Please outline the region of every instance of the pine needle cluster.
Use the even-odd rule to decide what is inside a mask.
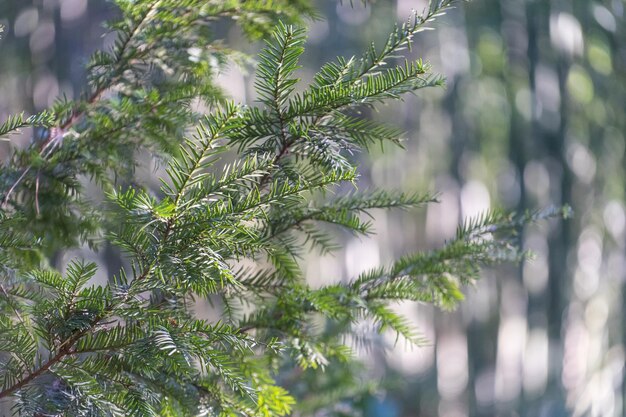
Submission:
[[[362,109],[444,83],[422,60],[396,62],[411,45],[413,36],[451,5],[448,0],[439,0],[392,31],[383,48],[370,47],[361,58],[340,59],[322,66],[310,86],[300,86],[297,72],[307,36],[298,19],[315,14],[306,1],[116,0],[122,17],[108,26],[118,37],[111,49],[95,53],[87,66],[89,88],[79,100],[60,100],[44,113],[10,116],[0,127],[1,137],[32,126],[36,140],[28,148],[17,150],[0,174],[0,400],[9,400],[15,415],[122,416],[268,416],[329,414],[340,400],[355,399],[372,387],[358,383],[359,367],[345,341],[356,323],[369,321],[379,333],[388,329],[417,344],[422,340],[409,323],[390,306],[406,299],[451,308],[462,298],[461,287],[476,280],[481,265],[519,257],[514,231],[544,213],[517,218],[503,212],[491,212],[463,224],[457,235],[439,250],[402,257],[392,265],[316,289],[308,285],[300,260],[306,251],[332,252],[338,248],[328,224],[362,236],[374,233],[368,216],[373,209],[410,209],[437,201],[434,195],[385,190],[357,191],[358,170],[351,155],[380,143],[400,144],[401,130],[362,117]],[[259,56],[255,86],[259,100],[252,106],[231,103],[214,83],[218,68],[243,56],[215,38],[214,24],[232,20],[250,37],[267,39]],[[94,284],[95,264],[75,259],[61,273],[45,262],[54,253],[80,245],[112,244],[123,252],[127,264],[101,285]],[[167,173],[157,190],[129,182],[138,152],[149,150],[167,162]],[[96,210],[83,191],[87,182],[98,185],[108,201]],[[193,306],[201,299],[210,301],[221,319],[205,320]],[[288,393],[284,383],[286,378],[300,378],[301,385]],[[321,395],[296,402],[306,388],[314,389]],[[346,186],[354,190],[334,197],[331,191]],[[197,113],[199,100],[210,110],[204,115]]]

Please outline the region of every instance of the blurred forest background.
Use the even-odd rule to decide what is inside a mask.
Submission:
[[[387,394],[369,403],[365,414],[378,417],[563,416],[625,416],[626,276],[626,29],[625,0],[477,0],[457,7],[416,40],[412,54],[422,56],[447,78],[447,88],[427,90],[372,115],[402,126],[407,132],[406,150],[389,148],[362,158],[363,184],[411,190],[437,190],[442,201],[420,212],[382,213],[375,219],[377,237],[366,241],[344,236],[344,251],[333,257],[312,256],[307,260],[309,277],[350,277],[405,253],[437,246],[453,234],[458,221],[494,206],[522,212],[567,203],[574,209],[574,219],[540,224],[527,229],[520,237],[524,247],[536,253],[533,261],[487,270],[456,312],[443,312],[412,304],[398,307],[411,316],[430,344],[413,349],[391,338],[378,341],[381,347],[362,353],[372,379],[386,378]],[[49,106],[58,96],[77,97],[85,83],[83,67],[90,53],[109,42],[100,23],[116,15],[112,4],[103,0],[0,0],[0,23],[6,27],[0,45],[0,118],[24,110],[31,113]],[[381,44],[394,22],[406,19],[413,8],[420,11],[426,3],[418,0],[354,1],[316,0],[323,20],[310,22],[309,41],[301,76],[307,80],[323,63],[337,56],[359,55],[371,40]],[[252,103],[253,68],[232,66],[220,76],[225,89],[235,101]],[[116,253],[107,248],[98,254],[80,248],[70,254],[59,254],[56,264],[78,255],[96,260],[104,267],[114,267]],[[253,54],[260,45],[249,45],[237,31],[227,27],[218,35],[234,46]],[[158,184],[151,161],[136,173],[140,182]],[[26,135],[0,144],[0,157],[31,139]]]

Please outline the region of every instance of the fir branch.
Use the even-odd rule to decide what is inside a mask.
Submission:
[[[86,101],[81,110],[72,110],[71,115],[67,120],[61,123],[57,129],[50,133],[47,139],[37,144],[39,148],[38,152],[40,157],[47,158],[52,150],[64,137],[67,131],[73,127],[83,115],[87,112],[87,108],[97,102],[107,89],[111,88],[120,78],[121,68],[116,71],[119,75],[114,75],[109,82],[98,87],[96,89]],[[116,55],[115,65],[120,65],[124,54],[134,36],[138,33],[143,25],[154,11],[160,0],[156,0],[143,18],[139,22],[131,32],[123,41],[120,46]],[[31,170],[31,166],[27,166],[22,172],[14,183],[9,188],[4,197],[2,206],[6,207],[12,194],[21,182]],[[0,136],[3,136],[2,131],[3,125],[0,129]],[[49,128],[52,124],[52,119],[48,125]],[[49,120],[53,117],[49,115]]]
[[[213,70],[203,59],[214,53],[221,65],[225,48],[212,48],[208,25],[219,19],[237,19],[251,35],[264,33],[271,25],[258,17],[290,16],[308,7],[289,1],[117,0],[123,18],[109,27],[119,35],[112,51],[95,53],[90,67],[91,95],[77,102],[60,102],[37,118],[12,117],[1,126],[0,133],[39,123],[52,128],[49,136],[27,151],[15,153],[16,168],[1,176],[4,184],[16,184],[5,197],[21,220],[9,221],[0,213],[0,271],[8,277],[0,286],[0,351],[6,353],[0,398],[16,398],[16,413],[33,414],[175,416],[217,413],[258,417],[289,414],[295,399],[274,380],[280,369],[295,369],[299,379],[307,369],[349,370],[354,363],[343,339],[348,333],[365,346],[372,343],[371,331],[390,330],[416,344],[424,342],[415,329],[390,305],[403,301],[424,302],[448,308],[463,298],[462,287],[478,278],[480,266],[523,257],[515,231],[529,223],[564,212],[528,213],[520,218],[496,211],[464,222],[453,239],[437,250],[406,255],[387,267],[376,268],[344,283],[312,288],[300,262],[311,246],[329,252],[336,246],[326,225],[337,226],[357,234],[371,234],[374,209],[412,209],[437,200],[429,194],[409,194],[382,190],[345,192],[339,185],[358,181],[357,163],[351,155],[376,143],[399,143],[402,131],[358,116],[360,109],[443,83],[421,60],[390,66],[421,29],[452,3],[447,0],[432,3],[424,14],[395,29],[381,51],[371,47],[361,58],[341,59],[323,67],[309,87],[296,94],[298,62],[303,52],[304,30],[281,23],[261,54],[255,86],[261,99],[256,107],[237,106],[222,99],[213,83]],[[109,209],[105,214],[107,234],[104,239],[122,250],[130,266],[120,270],[106,285],[94,285],[95,264],[71,262],[65,274],[36,267],[39,261],[20,258],[30,242],[44,239],[57,250],[59,219],[53,216],[48,228],[35,229],[33,225],[48,210],[65,213],[64,219],[86,219],[77,175],[91,173],[107,192]],[[108,173],[135,166],[131,155],[138,146],[158,145],[170,158],[160,190],[147,190],[138,185],[115,191],[107,179]],[[198,298],[214,303],[223,320],[200,320],[194,306]],[[196,97],[210,103],[209,115],[200,122],[189,104]],[[43,405],[42,393],[49,389],[64,400]],[[353,323],[372,322],[366,333],[353,333]],[[82,224],[72,226],[67,234],[88,233]],[[196,125],[195,135],[183,141],[184,130]],[[317,373],[305,385],[320,383]],[[198,57],[187,50],[199,44]],[[335,190],[340,196],[327,198]]]
[[[12,133],[17,133],[21,128],[38,126],[49,127],[54,123],[54,115],[49,112],[45,111],[25,118],[23,113],[13,116],[9,116],[5,122],[0,125],[0,137],[6,136]]]

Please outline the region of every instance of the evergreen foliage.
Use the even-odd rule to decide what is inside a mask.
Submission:
[[[339,59],[322,67],[309,87],[301,87],[296,73],[307,36],[297,19],[315,14],[305,1],[116,0],[122,17],[108,26],[118,37],[111,50],[96,52],[87,67],[89,88],[80,101],[59,100],[52,108],[34,116],[13,115],[0,126],[1,136],[32,126],[35,139],[29,147],[16,151],[0,173],[1,214],[0,219],[0,399],[11,399],[15,415],[128,416],[251,416],[312,415],[323,410],[331,414],[339,401],[355,401],[372,387],[358,382],[359,367],[343,340],[349,335],[366,344],[369,338],[353,333],[356,322],[369,322],[380,332],[388,329],[414,343],[421,343],[420,335],[390,306],[406,299],[451,308],[462,298],[461,286],[476,280],[481,265],[519,257],[514,231],[521,225],[559,212],[531,214],[516,218],[503,212],[491,212],[462,224],[456,237],[439,250],[406,256],[388,267],[372,270],[343,283],[314,288],[307,284],[299,259],[313,247],[323,254],[338,249],[327,224],[361,235],[374,233],[368,218],[372,209],[412,209],[437,200],[433,195],[384,190],[357,191],[358,172],[351,155],[379,143],[399,144],[400,130],[364,118],[359,110],[444,82],[422,60],[394,63],[411,44],[412,37],[450,5],[448,0],[439,0],[392,32],[382,50],[371,46],[361,58]],[[232,59],[248,59],[214,39],[213,23],[231,19],[250,37],[268,39],[259,57],[256,83],[259,105],[239,105],[226,100],[213,80],[217,68]],[[105,242],[121,249],[129,263],[102,285],[93,284],[96,265],[76,259],[61,272],[47,265],[48,256],[86,242],[94,246]],[[149,150],[167,161],[167,175],[158,191],[129,182],[138,150]],[[199,318],[193,307],[197,299],[210,300],[222,316],[218,322]],[[100,186],[108,202],[97,210],[83,193],[88,180]],[[303,383],[290,394],[281,383],[289,371]],[[194,110],[198,99],[210,110],[204,116]],[[319,393],[296,405],[309,387]],[[340,197],[329,195],[340,188]]]

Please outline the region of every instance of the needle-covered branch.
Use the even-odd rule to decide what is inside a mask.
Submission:
[[[83,99],[59,103],[36,116],[13,116],[0,125],[0,136],[33,126],[38,137],[28,149],[18,150],[0,174],[0,332],[0,400],[11,399],[16,415],[129,416],[284,416],[294,411],[323,412],[333,397],[364,392],[350,373],[360,371],[345,338],[365,348],[386,329],[418,345],[424,341],[406,318],[392,309],[395,302],[414,301],[450,308],[462,299],[463,285],[475,282],[483,265],[522,257],[515,232],[526,224],[564,212],[536,213],[518,217],[495,211],[461,224],[457,235],[438,250],[408,254],[389,265],[352,277],[328,277],[342,283],[312,287],[302,259],[315,248],[326,254],[339,250],[335,230],[346,230],[357,236],[374,234],[372,219],[378,210],[412,210],[437,201],[433,194],[383,190],[359,191],[359,167],[354,155],[380,143],[401,144],[402,130],[363,117],[361,111],[444,82],[421,60],[394,64],[418,33],[451,4],[448,0],[432,2],[427,10],[394,30],[381,50],[371,46],[361,58],[340,58],[322,68],[309,86],[302,85],[297,73],[305,47],[305,29],[276,20],[294,21],[313,12],[306,1],[116,0],[122,17],[108,26],[118,37],[111,50],[96,52],[87,68],[89,86]],[[215,39],[214,23],[235,20],[252,38],[274,31],[259,56],[255,85],[260,102],[241,106],[224,99],[214,81],[215,71],[236,54]],[[58,271],[42,262],[46,255],[98,239],[121,251],[124,266],[115,272],[78,259]],[[166,159],[165,175],[156,189],[134,184],[135,151],[142,149]],[[323,387],[321,370],[344,377],[341,389],[329,387],[298,405],[298,392],[288,392],[285,382],[297,380],[311,391]],[[85,177],[93,178],[106,198],[96,209],[84,194]],[[200,115],[191,103],[204,100],[208,114]]]

